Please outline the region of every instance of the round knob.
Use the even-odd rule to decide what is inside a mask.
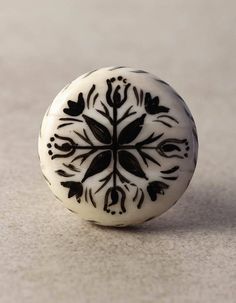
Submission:
[[[81,76],[65,87],[56,97],[44,116],[39,138],[39,156],[43,174],[50,188],[55,195],[68,209],[77,214],[82,218],[98,224],[112,226],[123,226],[135,224],[147,221],[161,214],[176,202],[187,188],[196,166],[198,146],[196,127],[192,116],[184,101],[167,83],[155,76],[144,71],[132,68],[118,67],[109,67],[90,72]]]

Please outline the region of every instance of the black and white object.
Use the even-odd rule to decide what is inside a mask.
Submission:
[[[98,224],[112,226],[123,226],[141,223],[160,215],[175,203],[186,189],[192,177],[197,161],[198,144],[196,128],[192,115],[182,98],[164,81],[144,71],[125,67],[110,67],[93,71],[81,76],[65,87],[57,96],[45,114],[39,136],[39,156],[43,174],[50,188],[57,198],[70,210],[76,213],[82,218]]]

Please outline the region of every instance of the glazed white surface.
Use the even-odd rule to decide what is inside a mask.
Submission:
[[[102,225],[121,226],[136,224],[160,215],[175,203],[180,197],[188,186],[195,168],[198,148],[195,125],[190,112],[183,100],[168,84],[151,74],[131,68],[108,67],[81,76],[65,87],[56,97],[47,111],[43,120],[39,138],[39,154],[42,171],[49,186],[54,194],[67,208],[76,213],[82,218]],[[104,110],[104,104],[113,120],[113,109],[116,96],[120,96],[122,104],[118,104],[117,115],[117,121],[127,112],[132,114],[117,125],[117,140],[119,140],[119,134],[129,125],[131,130],[125,133],[134,139],[127,139],[129,144],[121,144],[116,152],[118,170],[129,182],[122,182],[116,173],[116,184],[114,188],[114,151],[109,145],[113,144],[114,125],[100,112]],[[93,119],[103,126],[102,132],[106,129],[111,137],[111,143],[107,144],[99,140],[99,135],[95,135],[89,119]],[[89,156],[81,164],[81,158],[74,159],[80,155],[90,151],[90,147],[99,146],[96,151]],[[101,165],[102,169],[97,173],[84,178],[94,159],[94,171]],[[62,138],[68,138],[73,142],[71,150],[61,151],[61,145],[70,142]],[[149,138],[160,137],[155,141],[137,148],[137,144]],[[112,174],[111,178],[101,190],[96,192],[108,174]],[[78,112],[71,115],[68,102],[70,99]],[[111,189],[116,192],[117,200],[112,204]],[[71,187],[72,182],[76,182],[77,189],[81,189],[76,194]],[[164,152],[162,148],[171,148],[171,144],[176,146],[172,152]],[[124,166],[129,166],[135,156],[136,165],[127,170]],[[90,140],[89,145],[82,137],[86,134]],[[99,159],[98,155],[105,152],[106,157]],[[163,173],[177,167],[172,173]],[[148,155],[144,161],[142,151]],[[133,121],[137,121],[135,126],[130,125]],[[67,120],[73,118],[81,121]],[[70,157],[64,156],[71,152]],[[88,148],[81,150],[80,146]],[[153,184],[159,187],[153,189]],[[123,146],[132,146],[127,149]],[[154,105],[150,108],[151,101]],[[111,82],[112,77],[116,80]],[[119,84],[120,89],[116,90]],[[73,147],[77,146],[72,152]]]

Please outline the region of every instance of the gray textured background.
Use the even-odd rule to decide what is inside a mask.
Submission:
[[[28,303],[119,302],[159,302],[195,302],[234,303],[236,295],[236,249],[235,232],[236,210],[236,161],[235,124],[236,102],[236,28],[236,5],[234,0],[227,0],[123,1],[102,0],[98,1],[41,0],[37,1],[1,1],[0,2],[0,134],[1,138],[0,159],[0,229],[0,303]],[[159,76],[173,85],[186,100],[195,117],[200,139],[200,150],[198,166],[191,185],[178,204],[158,219],[136,228],[114,229],[97,227],[81,221],[62,207],[50,192],[41,176],[37,156],[37,135],[43,114],[58,91],[77,76],[92,69],[111,65],[126,65],[147,70]]]

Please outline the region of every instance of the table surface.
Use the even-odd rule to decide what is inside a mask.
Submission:
[[[151,1],[67,0],[16,1],[1,1],[0,20],[0,86],[0,132],[1,138],[0,161],[0,223],[1,227],[0,248],[0,302],[6,303],[21,302],[25,303],[120,302],[159,302],[215,302],[235,302],[236,292],[236,248],[235,233],[236,211],[235,160],[236,148],[235,137],[236,87],[235,83],[236,65],[235,1],[201,0]],[[200,147],[198,166],[191,184],[185,194],[175,206],[159,218],[140,226],[130,228],[116,229],[98,227],[82,221],[75,215],[64,209],[56,200],[46,185],[41,175],[37,155],[37,135],[44,112],[58,91],[69,82],[81,74],[99,67],[112,65],[126,65],[150,71],[170,83],[186,100],[195,118],[199,133]]]

